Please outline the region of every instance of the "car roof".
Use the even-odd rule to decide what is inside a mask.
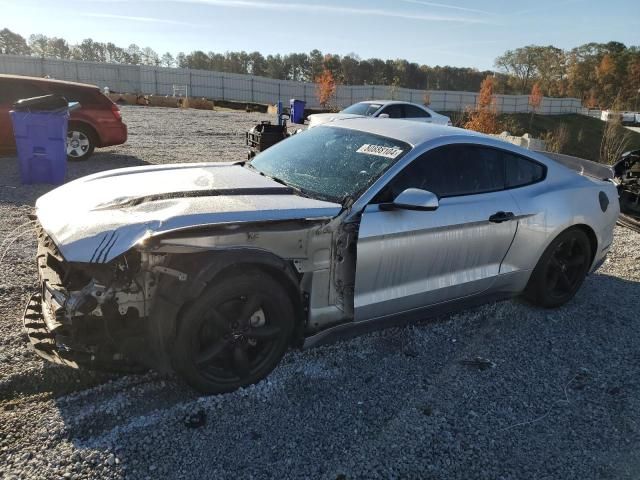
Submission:
[[[437,138],[454,136],[457,137],[464,136],[469,137],[470,141],[476,138],[488,138],[494,140],[493,138],[477,132],[449,126],[418,122],[408,120],[394,119],[364,118],[349,118],[343,119],[338,122],[329,122],[318,127],[339,128],[346,128],[391,138],[407,143],[415,147]]]
[[[44,83],[50,83],[54,84],[70,86],[86,88],[95,89],[99,89],[96,85],[74,82],[63,80],[52,79],[48,78],[27,76],[18,75],[0,74],[0,80],[17,80],[22,81],[26,80]]]

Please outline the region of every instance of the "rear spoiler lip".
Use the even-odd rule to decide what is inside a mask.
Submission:
[[[602,180],[613,180],[615,176],[612,166],[599,163],[589,160],[553,152],[539,151],[535,152],[545,156],[577,172],[577,173]]]

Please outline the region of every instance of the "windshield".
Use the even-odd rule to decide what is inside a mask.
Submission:
[[[364,132],[343,128],[321,126],[295,135],[273,146],[256,156],[251,162],[251,166],[262,173],[300,190],[307,195],[329,201],[340,202],[347,197],[355,197],[374,182],[379,176],[410,149],[409,145],[400,141]]]
[[[377,110],[381,108],[382,104],[358,103],[353,105],[352,105],[341,111],[341,113],[353,114],[357,115],[368,116],[372,116]]]

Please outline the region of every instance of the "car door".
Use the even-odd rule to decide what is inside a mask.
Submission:
[[[418,106],[405,104],[407,105],[403,105],[404,115],[407,120],[418,121],[426,123],[431,123],[432,119],[431,115],[426,111]]]
[[[490,148],[465,145],[451,145],[432,150],[416,159],[394,178],[388,184],[365,209],[361,216],[358,242],[354,306],[356,320],[363,320],[411,310],[479,293],[489,289],[500,272],[501,264],[509,249],[516,232],[518,208],[510,192],[504,189],[504,163],[500,152]],[[406,188],[418,188],[436,193],[439,197],[439,207],[433,211],[406,210],[386,207],[388,203]]]

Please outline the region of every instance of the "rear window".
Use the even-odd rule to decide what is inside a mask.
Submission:
[[[82,105],[100,105],[104,104],[104,99],[106,98],[98,89],[77,87],[52,83],[47,85],[48,89],[51,93],[62,95],[70,102],[78,102]]]
[[[7,104],[11,105],[21,99],[35,97],[45,95],[47,92],[39,86],[36,82],[17,80],[0,80],[0,104]]]
[[[80,102],[81,105],[106,105],[109,101],[101,92],[98,88],[71,86],[54,82],[13,79],[4,79],[0,81],[0,104],[7,105],[11,105],[21,99],[53,94],[63,95],[69,102]]]

